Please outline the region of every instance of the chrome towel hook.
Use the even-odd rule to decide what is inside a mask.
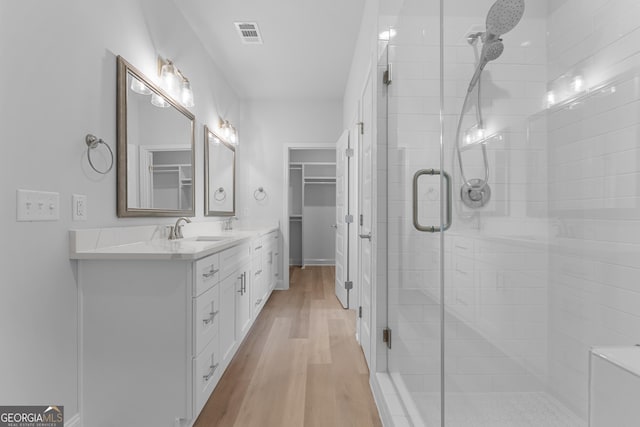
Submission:
[[[112,150],[109,145],[99,138],[91,134],[87,134],[85,138],[85,142],[88,148],[87,151],[87,158],[90,165],[95,172],[102,174],[106,174],[112,169],[114,162],[114,155]],[[91,153],[92,150],[97,148],[100,144],[104,144],[107,148],[110,154],[110,164],[107,169],[103,171],[96,168],[92,162]]]

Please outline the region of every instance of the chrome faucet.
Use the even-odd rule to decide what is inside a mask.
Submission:
[[[224,226],[223,231],[229,231],[233,229],[232,227],[232,223],[233,219],[237,219],[234,217],[228,217],[224,222]]]
[[[174,226],[171,226],[171,227],[169,235],[169,240],[174,240],[183,238],[182,229],[183,224],[180,224],[181,221],[185,221],[187,223],[191,223],[191,220],[185,217],[182,217],[178,218]]]

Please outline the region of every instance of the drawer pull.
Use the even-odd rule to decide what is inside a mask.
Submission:
[[[277,252],[276,251],[275,256],[278,256],[279,254],[279,252]]]
[[[263,246],[261,245],[256,247],[255,246],[255,250],[259,250],[262,249]]]
[[[204,381],[207,382],[210,380],[214,373],[217,368],[218,368],[219,364],[216,363],[216,364],[210,366],[210,370],[208,374],[203,376]]]
[[[262,273],[262,272],[261,268],[260,270],[258,270],[255,274],[256,276]]]
[[[203,319],[204,324],[207,325],[213,322],[213,321],[215,317],[219,312],[220,311],[216,311],[209,313],[210,317],[206,319]]]
[[[219,269],[215,269],[214,270],[213,265],[208,273],[204,273],[202,274],[203,278],[208,278],[214,275],[219,272]]]
[[[256,306],[260,305],[261,301],[262,303],[262,298],[261,298],[257,300],[255,304]]]

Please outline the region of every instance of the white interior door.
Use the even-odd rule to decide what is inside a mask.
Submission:
[[[335,280],[335,292],[338,299],[344,308],[349,308],[349,297],[351,285],[349,274],[349,223],[345,220],[349,214],[349,181],[348,168],[349,158],[346,153],[349,148],[349,131],[345,130],[337,143],[336,162],[336,233]]]
[[[372,310],[373,262],[373,249],[372,245],[373,235],[373,147],[371,128],[373,121],[373,97],[371,83],[371,77],[369,76],[362,96],[361,111],[361,137],[359,147],[359,213],[359,258],[360,300],[361,318],[359,324],[359,338],[367,363],[371,368],[371,348]]]

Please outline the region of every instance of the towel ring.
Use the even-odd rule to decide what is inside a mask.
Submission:
[[[222,201],[226,199],[226,192],[223,187],[220,187],[215,191],[214,195],[214,199],[217,201]],[[220,197],[218,196],[221,195]]]
[[[259,187],[258,189],[254,191],[254,198],[258,201],[263,201],[266,197],[267,196],[266,192],[263,187]]]
[[[112,150],[108,144],[104,142],[101,138],[97,138],[97,137],[91,134],[86,134],[85,141],[88,147],[87,152],[87,158],[90,165],[95,172],[102,174],[106,174],[112,169],[114,162],[114,155]],[[110,154],[111,159],[109,167],[103,171],[96,168],[92,161],[91,154],[91,150],[96,149],[100,144],[104,144],[107,148]]]

